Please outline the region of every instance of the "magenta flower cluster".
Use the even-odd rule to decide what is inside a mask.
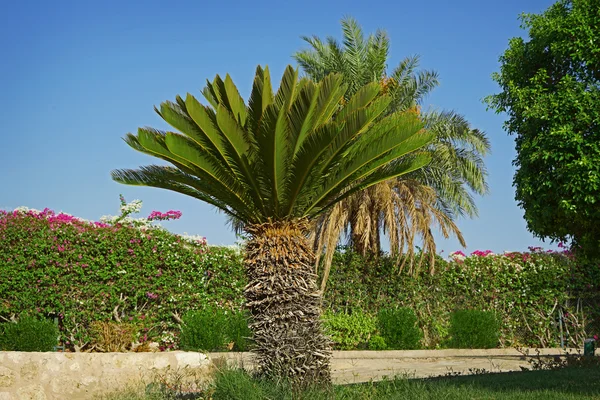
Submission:
[[[472,252],[471,255],[480,257],[484,257],[494,253],[490,250],[483,250],[485,251],[480,250],[476,250]]]
[[[100,222],[95,222],[85,221],[73,216],[63,213],[56,214],[54,211],[48,208],[45,208],[41,211],[33,210],[29,210],[25,212],[17,210],[11,212],[2,210],[0,215],[17,218],[24,215],[38,220],[47,220],[52,231],[58,229],[63,225],[74,225],[78,231],[81,232],[85,231],[90,226],[105,228],[110,227],[110,225]],[[0,222],[0,227],[6,224],[8,220],[3,218]]]
[[[181,211],[178,211],[170,210],[165,213],[161,213],[160,211],[152,211],[152,213],[146,218],[150,221],[154,221],[161,220],[159,221],[174,220],[179,219],[182,215]]]

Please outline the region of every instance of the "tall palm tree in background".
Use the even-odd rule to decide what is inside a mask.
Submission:
[[[384,94],[392,99],[382,116],[402,112],[416,115],[423,121],[426,131],[434,135],[434,140],[423,152],[431,155],[433,161],[425,168],[382,183],[348,197],[320,219],[313,236],[316,240],[317,258],[326,248],[324,278],[320,287],[324,288],[334,251],[342,233],[347,230],[351,245],[357,252],[378,254],[380,247],[380,231],[386,233],[389,238],[391,253],[399,255],[406,249],[401,268],[409,259],[412,271],[416,239],[421,239],[423,248],[422,255],[429,254],[432,269],[436,250],[432,229],[437,226],[444,237],[455,236],[464,247],[466,243],[454,221],[460,216],[476,217],[477,209],[471,192],[482,195],[487,192],[486,173],[483,158],[490,150],[490,144],[484,133],[471,128],[465,118],[452,111],[421,111],[422,100],[439,84],[436,72],[418,70],[419,60],[417,56],[405,58],[388,75],[387,66],[390,44],[386,33],[380,30],[366,38],[359,24],[353,18],[346,18],[342,20],[343,41],[341,45],[332,36],[323,40],[315,36],[302,38],[311,48],[294,53],[294,57],[308,77],[317,82],[332,72],[341,73],[348,88],[344,99],[350,98],[360,87],[370,82],[378,82]]]
[[[126,134],[125,141],[133,149],[169,162],[171,166],[155,165],[112,171],[113,179],[124,184],[158,187],[191,196],[211,204],[241,223],[248,236],[244,263],[249,281],[245,291],[246,303],[252,314],[251,326],[260,371],[266,376],[289,379],[298,384],[308,384],[330,380],[330,342],[323,334],[319,319],[321,299],[313,269],[314,255],[308,235],[316,218],[344,199],[379,182],[412,172],[429,163],[430,156],[415,152],[430,142],[432,136],[422,132],[423,124],[416,115],[408,113],[388,113],[382,116],[394,98],[382,94],[379,83],[371,83],[355,90],[353,95],[344,97],[348,92],[341,75],[331,74],[323,77],[318,84],[306,79],[298,79],[298,71],[289,66],[285,71],[279,88],[274,94],[268,69],[258,67],[247,106],[228,75],[208,83],[203,93],[210,105],[203,105],[191,95],[161,104],[158,114],[179,133],[140,128],[136,134]]]

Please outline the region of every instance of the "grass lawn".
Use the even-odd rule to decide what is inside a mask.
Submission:
[[[413,400],[490,400],[494,399],[503,400],[563,400],[600,399],[600,367],[582,367],[548,371],[515,372],[428,379],[415,379],[395,378],[383,382],[337,386],[327,390],[310,390],[300,393],[292,393],[289,388],[253,379],[241,371],[226,371],[217,378],[214,388],[203,397],[194,397],[198,399],[229,400],[293,400],[297,399],[318,400],[380,400],[392,399]],[[132,392],[121,392],[103,398],[107,400],[161,400],[182,398],[153,393],[138,395]]]

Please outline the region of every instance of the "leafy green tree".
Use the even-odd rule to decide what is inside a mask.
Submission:
[[[467,120],[456,112],[431,110],[422,113],[420,107],[424,98],[439,84],[436,71],[419,70],[419,57],[407,57],[388,73],[387,68],[390,44],[387,34],[382,29],[366,37],[357,21],[352,18],[346,18],[341,21],[343,37],[341,44],[330,36],[324,40],[315,36],[302,38],[311,48],[295,52],[294,57],[306,74],[317,82],[330,73],[341,73],[348,88],[344,98],[349,98],[362,86],[371,82],[379,82],[384,92],[393,99],[383,114],[406,112],[417,114],[428,132],[434,135],[434,139],[424,151],[432,156],[432,162],[423,169],[383,183],[348,198],[323,218],[316,235],[320,246],[326,248],[325,276],[341,233],[348,225],[350,241],[354,249],[363,254],[367,252],[378,254],[380,249],[380,230],[388,235],[392,253],[400,253],[406,248],[408,259],[412,259],[416,236],[422,240],[424,253],[430,254],[432,267],[436,250],[432,227],[437,226],[446,238],[454,234],[465,247],[463,236],[454,221],[459,216],[476,217],[477,210],[472,193],[482,195],[487,192],[486,171],[483,158],[490,150],[489,141],[483,132],[471,128]]]
[[[427,154],[406,155],[428,144],[432,136],[422,132],[422,123],[412,114],[400,113],[378,118],[393,100],[388,96],[380,96],[380,85],[375,83],[361,87],[343,106],[339,106],[347,90],[340,75],[330,74],[317,84],[307,79],[298,79],[298,71],[287,67],[277,93],[273,92],[269,70],[258,67],[247,106],[228,74],[224,80],[218,76],[202,91],[210,106],[203,105],[191,95],[161,104],[158,114],[179,132],[163,132],[149,128],[139,128],[137,135],[129,134],[124,139],[133,149],[169,162],[173,166],[153,165],[134,170],[117,170],[112,173],[114,180],[125,184],[157,187],[175,191],[209,203],[242,223],[249,238],[246,245],[245,264],[249,282],[245,290],[246,303],[253,320],[250,325],[260,369],[265,376],[289,379],[301,385],[330,380],[330,341],[322,332],[320,317],[321,299],[313,272],[314,255],[307,235],[315,218],[346,197],[380,182],[421,168],[431,160]],[[378,133],[366,136],[365,131]]]
[[[488,105],[497,112],[505,112],[508,118],[504,126],[508,132],[515,135],[517,156],[513,163],[517,168],[514,178],[516,199],[524,210],[529,230],[539,237],[555,240],[571,239],[587,253],[598,255],[600,251],[600,0],[561,0],[540,15],[526,14],[521,15],[522,27],[528,31],[529,39],[515,38],[510,40],[509,47],[500,58],[500,72],[493,75],[493,79],[500,85],[502,92],[487,98]]]

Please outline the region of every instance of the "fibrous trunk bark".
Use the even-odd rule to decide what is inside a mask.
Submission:
[[[245,265],[249,282],[245,289],[245,294],[247,305],[253,317],[250,326],[255,344],[254,350],[259,368],[259,373],[270,378],[283,379],[300,386],[330,382],[331,342],[323,333],[320,317],[321,311],[321,296],[318,290],[314,270],[314,255],[306,233],[306,224],[300,220],[259,224],[245,228],[252,237],[247,241]]]

